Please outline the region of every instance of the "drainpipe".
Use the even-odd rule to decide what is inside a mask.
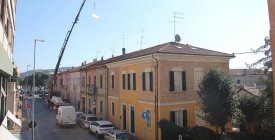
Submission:
[[[156,61],[155,70],[155,74],[156,72],[155,77],[155,86],[156,84],[155,89],[155,125],[156,123],[155,127],[156,125],[155,130],[155,139],[158,140],[158,135],[159,137],[158,130],[159,130],[158,127],[159,127],[158,122],[158,117],[159,119],[158,112],[158,61],[155,57],[154,59],[154,55],[152,53],[152,58]]]
[[[107,118],[108,121],[109,119],[109,113],[108,115],[109,111],[109,110],[108,106],[109,108],[108,103],[108,88],[109,90],[108,82],[109,84],[108,77],[108,68],[105,64],[105,72],[106,80],[105,81],[106,85],[105,83],[106,87],[105,93],[106,92],[105,94],[106,98],[105,102],[106,100],[106,103],[107,107],[106,105],[107,114],[106,112]]]
[[[85,74],[85,86],[86,84],[85,89],[85,97],[86,95],[85,100],[85,110],[87,113],[87,102],[88,104],[87,100],[88,101],[87,97],[88,99],[88,93],[86,92],[88,92],[87,88],[88,90],[87,85],[87,70],[88,69],[84,68]],[[90,105],[89,104],[89,106],[90,106]],[[85,112],[84,111],[84,113],[85,113]]]

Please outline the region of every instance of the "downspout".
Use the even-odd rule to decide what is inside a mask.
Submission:
[[[85,89],[85,110],[87,113],[87,102],[88,104],[87,100],[88,101],[87,97],[88,99],[88,95],[87,91],[88,93],[87,88],[87,70],[88,69],[84,68],[85,74],[85,86],[86,84]],[[90,105],[89,104],[89,106],[90,106]],[[89,109],[90,109],[90,108],[89,107]],[[85,113],[85,112],[84,111],[84,113]]]
[[[108,68],[105,64],[105,69],[106,81],[105,79],[106,85],[105,83],[106,87],[106,91],[105,89],[106,93],[105,92],[106,99],[106,103],[107,107],[106,105],[107,114],[106,112],[107,118],[108,121],[109,119],[109,113],[108,115],[109,111],[109,110],[108,106],[109,108],[108,103],[108,88],[109,90],[108,82],[109,84],[108,79]]]
[[[159,137],[158,130],[159,130],[158,127],[159,127],[158,122],[158,117],[159,119],[158,112],[158,61],[155,57],[154,59],[154,55],[152,53],[152,58],[156,61],[155,70],[156,75],[155,78],[155,86],[156,84],[155,89],[155,127],[156,125],[155,130],[155,139],[158,140],[158,135]]]

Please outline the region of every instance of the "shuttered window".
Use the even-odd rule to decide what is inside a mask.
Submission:
[[[128,82],[127,86],[128,84],[128,90],[136,90],[136,73],[128,73],[127,78],[127,84]]]
[[[122,74],[122,89],[126,89],[126,74]]]
[[[150,91],[148,90],[153,91],[153,72],[143,72],[142,75],[142,87],[143,91]]]
[[[111,80],[112,84],[111,82],[112,88],[114,88],[114,76],[113,74]]]
[[[186,90],[186,72],[184,71],[170,71],[169,74],[170,87],[170,91],[182,91]]]
[[[171,111],[170,114],[170,121],[174,123],[179,126],[183,127],[187,127],[187,110],[179,110],[177,111]]]

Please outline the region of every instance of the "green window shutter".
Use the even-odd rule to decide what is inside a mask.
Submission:
[[[175,123],[175,111],[171,111],[170,114],[170,121],[173,123]]]
[[[183,126],[186,127],[187,127],[187,110],[183,110]]]
[[[130,90],[130,74],[128,72],[128,76],[127,80],[128,84],[127,83],[128,87],[128,90]]]
[[[136,90],[136,73],[133,73],[133,90]]]
[[[112,75],[112,88],[114,88],[114,75]]]
[[[122,89],[126,89],[126,79],[125,74],[122,74]]]
[[[175,72],[171,71],[169,73],[170,79],[169,77],[170,81],[170,91],[174,91],[174,73]]]
[[[184,71],[182,71],[182,90],[186,90],[186,72]]]
[[[150,72],[149,75],[150,87],[150,91],[153,91],[153,72]]]
[[[144,92],[146,89],[145,76],[145,72],[142,72],[142,88]]]

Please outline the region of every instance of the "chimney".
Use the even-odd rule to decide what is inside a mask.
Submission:
[[[125,55],[126,50],[124,49],[126,48],[122,48],[122,55]]]
[[[103,56],[102,55],[101,60],[103,60]]]
[[[84,65],[86,65],[86,61],[84,61]]]

